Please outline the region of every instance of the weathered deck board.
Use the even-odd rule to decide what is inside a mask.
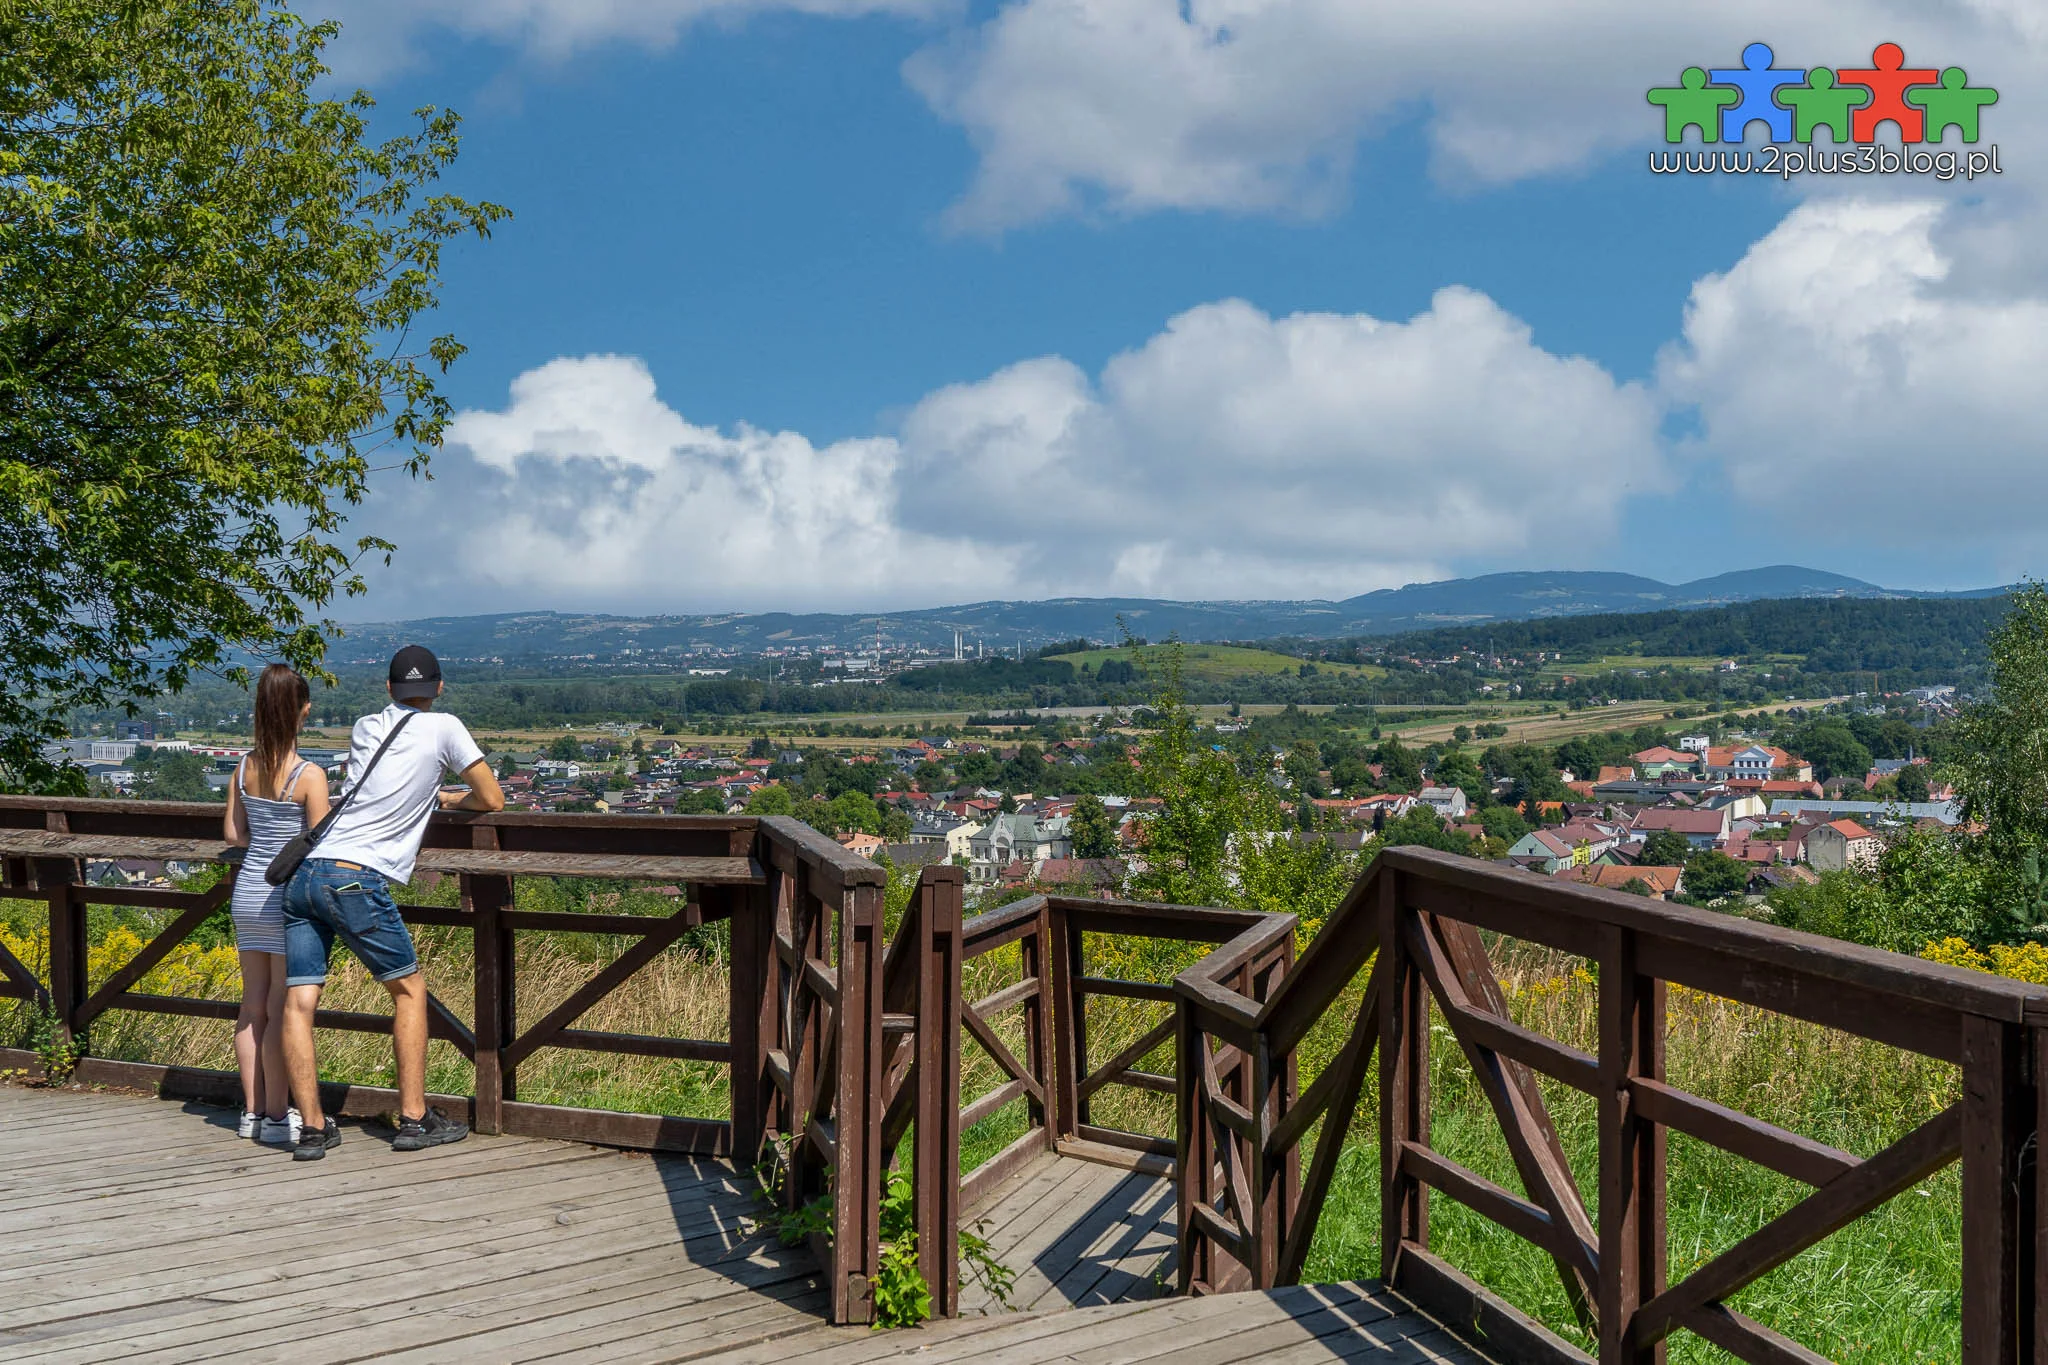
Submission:
[[[1014,1312],[983,1313],[902,1333],[825,1326],[823,1291],[810,1258],[752,1232],[754,1185],[723,1161],[640,1156],[518,1138],[477,1138],[440,1152],[394,1155],[375,1131],[351,1125],[340,1148],[315,1166],[235,1138],[229,1112],[136,1097],[0,1087],[0,1359],[56,1365],[113,1359],[162,1365],[221,1358],[424,1365],[445,1360],[774,1365],[797,1358],[832,1365],[878,1365],[901,1358],[1017,1365],[1056,1360],[1084,1365],[1393,1362],[1484,1363],[1407,1303],[1367,1285],[1197,1299],[1149,1299],[1172,1272],[1172,1199],[1162,1181],[1084,1162],[1049,1159],[1016,1175],[982,1213],[999,1255],[1019,1273]],[[970,1314],[992,1307],[970,1289]]]
[[[980,1215],[997,1258],[1018,1273],[1010,1307],[1024,1312],[1150,1299],[1172,1291],[1176,1214],[1172,1187],[1165,1180],[1093,1163],[1048,1157],[1020,1172],[995,1191]],[[963,1279],[961,1299],[964,1313],[985,1313],[995,1308],[980,1286]]]

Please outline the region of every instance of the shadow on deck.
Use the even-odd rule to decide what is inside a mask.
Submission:
[[[1014,1177],[983,1213],[999,1258],[1019,1273],[1010,1313],[969,1292],[965,1318],[903,1333],[826,1326],[823,1284],[809,1255],[759,1234],[754,1181],[720,1160],[636,1154],[532,1139],[482,1137],[416,1157],[391,1153],[377,1127],[347,1124],[343,1145],[315,1166],[235,1137],[229,1110],[122,1095],[0,1087],[0,1358],[16,1363],[244,1361],[704,1361],[758,1365],[797,1359],[847,1365],[913,1355],[921,1360],[1076,1361],[1120,1365],[1172,1356],[1175,1361],[1481,1361],[1429,1319],[1367,1285],[1194,1299],[1161,1299],[1173,1277],[1173,1198],[1166,1182],[1082,1161],[1048,1159]]]

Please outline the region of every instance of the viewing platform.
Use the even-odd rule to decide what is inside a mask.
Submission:
[[[1958,1341],[1966,1365],[2048,1365],[2048,1188],[2036,1159],[2048,1106],[2048,989],[1422,850],[1383,852],[1304,948],[1293,915],[1034,895],[968,918],[958,868],[923,868],[908,899],[885,903],[886,873],[786,818],[437,816],[422,862],[460,880],[460,904],[401,908],[473,956],[458,998],[432,1000],[432,1034],[460,1054],[469,1092],[435,1097],[478,1131],[457,1147],[399,1156],[378,1137],[392,1091],[336,1083],[323,1099],[350,1120],[342,1147],[313,1168],[232,1136],[229,1074],[87,1055],[67,1089],[0,1089],[0,1359],[42,1361],[250,1359],[871,1362],[891,1359],[1228,1365],[1239,1361],[1654,1362],[1685,1332],[1745,1361],[1814,1365],[1795,1314],[1757,1321],[1728,1301],[1810,1248],[1951,1165],[1960,1168]],[[108,1011],[228,1019],[233,1002],[142,991],[145,977],[224,904],[230,881],[196,892],[84,885],[84,857],[219,858],[217,807],[0,797],[0,897],[47,907],[47,964],[0,953],[0,996],[37,1001],[62,1036],[84,1038]],[[1687,1092],[1665,1070],[1669,986],[1953,1068],[1914,1126],[1859,1155]],[[542,1048],[730,1068],[726,1117],[618,1112],[523,1098],[520,1078]],[[1673,1131],[1801,1189],[1736,1238],[1670,1269],[1666,1136]],[[725,1036],[692,1038],[584,1027],[585,1016],[688,934],[719,924]],[[1532,1245],[1554,1269],[1569,1321],[1512,1303],[1447,1260],[1432,1241],[1431,1194]],[[1515,1015],[1491,956],[1519,942],[1571,963],[1598,999],[1595,1037],[1552,1038]],[[1495,1126],[1513,1188],[1437,1150],[1431,1080],[1458,1065]],[[900,1175],[934,1319],[916,1328],[870,1330],[891,1239],[883,1192]],[[685,891],[659,914],[517,908],[515,877],[657,881]],[[1378,1210],[1375,1279],[1304,1285],[1325,1219],[1364,1198]],[[521,1016],[521,943],[545,934],[597,936],[585,980]],[[87,963],[91,906],[147,910],[158,927],[126,964]],[[1569,1091],[1591,1097],[1599,1198],[1589,1202],[1550,1104]],[[959,1265],[970,1232],[1016,1277],[1007,1309]],[[322,1027],[376,1033],[388,1019],[333,1009]],[[778,1211],[819,1230],[792,1248],[770,1234]],[[36,1053],[0,1050],[0,1068],[37,1070]]]

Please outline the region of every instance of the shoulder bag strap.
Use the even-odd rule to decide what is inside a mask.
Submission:
[[[412,708],[407,708],[407,714],[401,717],[388,733],[355,783],[344,791],[314,832],[314,843],[332,825],[356,793],[366,782],[392,743],[410,720],[420,713]]]

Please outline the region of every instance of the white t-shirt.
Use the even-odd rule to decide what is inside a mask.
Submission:
[[[344,787],[353,788],[393,725],[411,711],[413,716],[309,857],[351,862],[376,870],[394,883],[409,882],[426,827],[438,806],[438,792],[446,773],[459,774],[485,756],[460,720],[451,715],[425,712],[394,702],[378,713],[363,717],[354,725]]]

